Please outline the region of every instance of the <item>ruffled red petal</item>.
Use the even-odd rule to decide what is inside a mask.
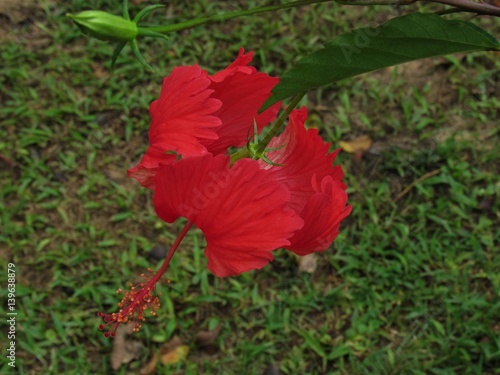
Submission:
[[[254,52],[244,53],[244,48],[240,48],[239,53],[237,57],[228,67],[221,71],[215,74],[210,77],[213,82],[221,82],[228,76],[235,74],[236,72],[240,72],[246,74],[253,74],[257,72],[256,68],[248,65],[253,59]]]
[[[286,207],[289,196],[287,189],[273,179],[268,172],[261,169],[256,161],[249,159],[242,159],[229,168],[229,157],[221,155],[216,156],[208,155],[183,159],[173,164],[160,167],[157,176],[157,186],[154,193],[154,206],[159,217],[164,221],[173,222],[180,216],[185,217],[196,224],[205,234],[207,245],[205,253],[208,259],[208,268],[219,277],[237,275],[248,270],[261,268],[274,258],[270,251],[291,244],[288,240],[296,230],[302,227],[303,222],[294,211]]]
[[[142,186],[152,190],[155,190],[155,177],[158,170],[161,165],[171,164],[176,160],[176,156],[172,154],[168,154],[154,147],[149,147],[145,154],[143,156],[139,164],[134,167],[127,170],[128,176],[137,180]]]
[[[256,122],[259,133],[267,125],[275,119],[280,107],[281,103],[277,103],[258,115],[258,110],[271,94],[273,88],[279,82],[279,78],[271,77],[265,73],[257,73],[255,68],[246,66],[251,60],[254,53],[243,54],[244,50],[240,48],[240,53],[237,59],[226,69],[210,77],[212,83],[209,88],[214,90],[211,97],[220,100],[223,106],[214,114],[221,119],[222,125],[215,130],[219,137],[216,141],[209,140],[201,141],[212,154],[226,153],[228,147],[241,147],[247,144],[254,132],[254,121]]]
[[[194,66],[178,67],[173,70],[171,75],[164,79],[159,99],[151,103],[150,110],[152,119],[149,136],[151,146],[164,151],[174,151],[183,156],[193,156],[202,154],[207,152],[206,148],[199,141],[216,140],[218,136],[215,129],[222,123],[215,113],[223,104],[217,99],[212,97],[213,89],[208,89],[212,81],[208,77],[207,72],[200,69],[198,65]]]
[[[301,256],[314,252],[326,250],[335,239],[339,233],[340,222],[349,215],[352,209],[352,205],[346,206],[347,196],[344,185],[339,181],[334,180],[329,176],[325,176],[321,182],[321,186],[317,186],[315,177],[312,184],[315,193],[309,199],[299,215],[305,222],[303,227],[298,231],[294,235],[290,240],[291,244],[286,248]]]
[[[269,143],[268,148],[278,148],[277,150],[268,152],[266,156],[270,161],[283,166],[272,166],[259,159],[261,168],[268,169],[276,179],[290,190],[291,194],[289,206],[300,213],[308,200],[315,192],[311,183],[313,175],[321,181],[324,177],[329,176],[336,181],[341,181],[343,177],[341,166],[331,166],[339,150],[329,154],[330,143],[325,143],[316,129],[306,130],[304,123],[307,118],[307,109],[303,106],[301,109],[292,111],[289,117],[290,119],[285,131]]]

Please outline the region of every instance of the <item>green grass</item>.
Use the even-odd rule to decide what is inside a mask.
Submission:
[[[500,135],[498,87],[499,54],[479,53],[424,61],[366,75],[309,93],[310,126],[320,127],[321,134],[337,148],[340,140],[366,133],[375,143],[360,161],[345,153],[337,159],[345,169],[353,211],[333,247],[318,256],[318,268],[313,275],[298,273],[295,256],[279,250],[273,263],[261,270],[226,279],[217,279],[207,271],[202,233],[193,230],[174,258],[167,275],[172,284],[163,286],[159,316],[150,318],[135,338],[145,345],[141,359],[121,368],[117,374],[137,373],[151,353],[176,334],[191,350],[186,360],[158,373],[262,374],[269,365],[278,362],[284,374],[500,374],[500,232],[498,228],[500,207]],[[144,56],[161,74],[151,75],[142,70],[127,48],[118,60],[115,76],[108,73],[112,46],[85,38],[63,15],[92,7],[120,13],[116,2],[42,1],[37,7],[23,8],[28,20],[7,22],[10,31],[1,38],[0,102],[0,153],[13,163],[0,159],[0,263],[5,275],[9,260],[17,265],[17,374],[106,374],[112,371],[109,363],[112,344],[98,329],[97,311],[113,311],[119,298],[114,291],[136,279],[146,268],[159,266],[146,255],[154,245],[171,245],[182,224],[167,225],[155,216],[150,193],[126,176],[126,171],[147,148],[148,104],[159,95],[161,78],[179,64],[197,64],[212,71],[224,68],[235,57],[240,46],[256,51],[254,66],[278,76],[296,60],[342,32],[385,20],[405,10],[380,7],[372,9],[325,4],[198,28],[171,35],[170,43],[145,38],[139,43]],[[175,22],[207,13],[237,10],[240,4],[221,1],[172,1],[147,22]],[[196,333],[223,325],[212,353],[195,344]],[[500,22],[483,17],[476,21],[498,37]],[[0,373],[15,373],[2,360]],[[248,7],[266,3],[262,1],[246,1]],[[399,199],[395,198],[409,186],[413,186]],[[434,170],[435,175],[416,181]]]

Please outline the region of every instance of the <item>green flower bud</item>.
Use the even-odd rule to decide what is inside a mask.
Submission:
[[[100,40],[108,41],[129,42],[135,39],[138,34],[138,29],[136,23],[118,16],[113,15],[103,11],[93,10],[83,11],[75,15],[71,14],[67,14],[68,17],[72,19],[84,34],[94,37]]]

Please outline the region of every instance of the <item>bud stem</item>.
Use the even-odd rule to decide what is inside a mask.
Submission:
[[[298,7],[311,4],[329,2],[333,0],[300,0],[294,2],[261,7],[245,10],[213,15],[208,16],[170,25],[150,27],[141,27],[141,28],[160,33],[167,33],[192,28],[201,25],[220,22],[240,17],[273,11]]]

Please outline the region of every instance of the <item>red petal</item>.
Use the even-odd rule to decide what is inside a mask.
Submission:
[[[274,175],[276,180],[280,182],[290,190],[291,196],[289,206],[299,213],[314,192],[311,182],[314,175],[321,181],[326,176],[330,176],[333,180],[340,181],[344,175],[340,166],[331,166],[339,150],[329,154],[330,143],[325,143],[318,134],[318,130],[314,129],[305,130],[304,123],[307,117],[307,109],[304,107],[299,110],[294,110],[290,115],[290,120],[284,132],[269,143],[268,148],[282,147],[265,155],[274,163],[284,166],[272,166],[260,160],[261,168],[268,169]]]
[[[216,129],[221,123],[220,119],[213,114],[221,107],[221,101],[211,97],[213,90],[208,88],[211,82],[206,72],[196,66],[178,67],[173,70],[171,75],[164,79],[159,99],[153,102],[150,107],[152,121],[149,133],[150,145],[164,151],[174,151],[184,156],[193,156],[202,154],[207,152],[206,148],[199,141],[214,140],[218,138]]]
[[[322,180],[321,187],[313,186],[316,193],[312,195],[300,213],[301,218],[304,220],[305,224],[290,240],[291,244],[285,247],[299,255],[305,255],[310,253],[327,249],[335,239],[339,233],[340,222],[350,214],[352,207],[350,205],[346,207],[347,197],[343,184],[339,181],[333,180],[329,175]]]
[[[256,122],[259,133],[268,124],[275,119],[280,107],[280,102],[258,115],[258,110],[271,94],[271,91],[280,79],[272,77],[264,73],[257,73],[254,68],[244,66],[252,60],[253,52],[244,56],[242,48],[239,57],[226,69],[210,77],[213,82],[209,87],[215,91],[211,96],[223,102],[221,108],[214,114],[222,120],[222,125],[215,130],[220,138],[215,141],[209,140],[202,142],[212,154],[226,153],[229,146],[238,147],[245,146],[254,132],[254,121]]]
[[[176,159],[176,155],[168,154],[154,147],[150,147],[146,152],[138,165],[132,168],[128,169],[127,173],[129,177],[136,179],[142,186],[152,190],[155,190],[155,177],[160,165],[169,164],[173,163]]]
[[[261,169],[256,161],[249,159],[242,159],[229,168],[229,158],[221,155],[215,156],[208,154],[203,156],[183,159],[171,165],[162,166],[158,172],[156,189],[154,195],[154,203],[157,214],[163,221],[172,222],[182,215],[194,223],[205,233],[207,244],[205,254],[208,259],[208,267],[216,275],[220,277],[235,275],[253,269],[261,268],[274,258],[270,251],[291,244],[287,239],[304,224],[296,213],[285,206],[290,194],[285,188],[271,178],[269,173]]]
[[[252,52],[245,54],[243,48],[239,48],[239,53],[237,57],[228,67],[221,71],[215,74],[210,77],[213,82],[222,82],[227,76],[235,74],[237,72],[241,72],[247,74],[252,74],[256,72],[256,67],[246,66],[252,61],[254,53]]]

